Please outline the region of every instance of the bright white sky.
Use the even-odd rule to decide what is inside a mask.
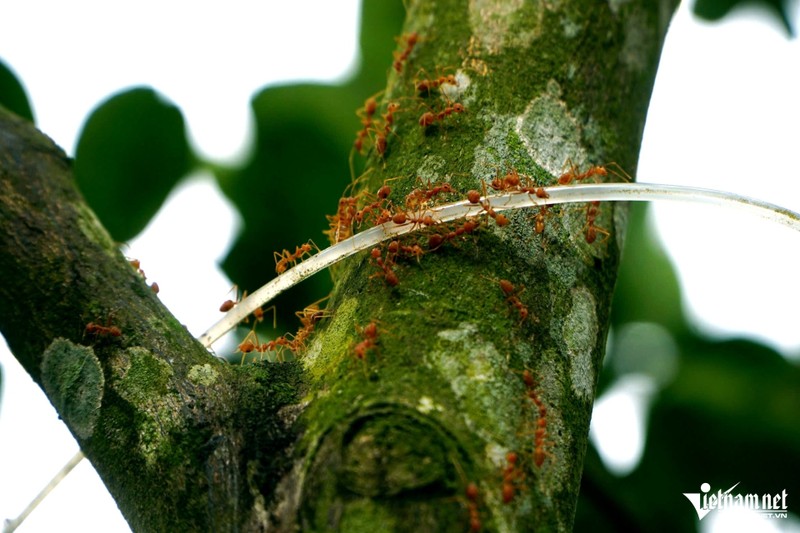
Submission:
[[[25,83],[39,127],[71,153],[84,119],[97,103],[126,86],[151,85],[182,108],[195,146],[210,157],[226,161],[245,151],[249,136],[249,98],[269,82],[291,79],[333,80],[355,68],[359,0],[232,1],[224,3],[143,0],[125,12],[118,4],[99,1],[6,0],[0,4],[0,57]],[[730,18],[725,24],[709,25],[693,21],[683,5],[671,28],[651,106],[639,170],[638,181],[684,184],[728,190],[763,199],[800,211],[800,171],[794,156],[800,144],[800,68],[800,43],[750,11]],[[795,309],[800,296],[796,273],[800,258],[800,236],[732,213],[688,206],[656,206],[653,220],[680,275],[688,311],[703,332],[724,336],[749,334],[795,358],[800,354],[800,330]],[[238,216],[219,196],[211,179],[200,175],[179,191],[126,254],[139,258],[149,278],[160,283],[162,300],[197,335],[218,318],[217,308],[231,286],[216,267],[237,227]],[[0,346],[4,393],[0,403],[0,519],[15,517],[78,448],[46,399],[8,353],[6,346]],[[88,462],[84,461],[25,522],[19,532],[98,530],[129,531],[126,524]],[[638,460],[642,444],[635,432],[654,385],[634,378],[625,381],[597,403],[591,437],[605,443],[607,434],[634,430],[633,447],[605,452],[609,466],[625,473]],[[627,429],[612,425],[626,419]],[[206,213],[215,212],[213,225]]]

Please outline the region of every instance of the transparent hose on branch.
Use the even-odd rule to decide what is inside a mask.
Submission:
[[[509,210],[567,203],[580,203],[596,201],[676,201],[712,204],[737,209],[791,228],[800,231],[800,214],[773,204],[727,192],[692,187],[637,183],[605,183],[542,187],[549,196],[545,198],[523,192],[518,192],[486,196],[478,204],[462,201],[436,206],[420,214],[419,218],[429,215],[439,224],[462,218],[478,216],[484,211],[483,203],[498,212]],[[281,293],[314,274],[358,252],[369,249],[385,240],[421,229],[422,225],[407,222],[403,224],[388,222],[369,229],[329,247],[293,267],[260,288],[244,299],[197,339],[207,348],[258,308],[269,302]]]

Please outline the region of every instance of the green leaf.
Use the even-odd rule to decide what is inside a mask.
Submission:
[[[285,249],[294,251],[295,247],[311,239],[323,249],[327,244],[322,232],[326,227],[325,214],[336,211],[336,201],[350,180],[347,159],[352,133],[357,127],[354,114],[345,107],[333,104],[347,98],[343,87],[301,85],[266,89],[255,97],[252,103],[256,118],[257,142],[254,158],[243,168],[227,173],[220,172],[220,183],[224,193],[237,205],[246,225],[223,264],[226,273],[243,288],[255,289],[276,275],[273,252]],[[319,275],[290,293],[275,303],[280,311],[289,312],[315,300],[330,291],[330,281]]]
[[[696,0],[693,7],[695,15],[701,18],[711,21],[717,21],[724,17],[733,9],[742,6],[751,5],[760,7],[775,15],[790,37],[794,37],[794,31],[792,22],[789,16],[791,4],[790,0]]]
[[[23,86],[10,69],[0,60],[0,105],[22,117],[34,122],[32,110],[27,96]]]
[[[399,31],[404,15],[403,3],[380,0],[366,0],[363,5],[361,38],[362,68],[353,80],[341,86],[305,84],[266,88],[254,97],[252,103],[256,125],[256,145],[253,157],[242,168],[216,171],[222,190],[235,203],[243,218],[245,227],[223,263],[225,273],[240,286],[251,290],[260,286],[276,275],[273,253],[286,249],[294,251],[295,247],[312,239],[321,249],[329,244],[322,233],[328,226],[325,215],[336,212],[338,199],[351,179],[348,158],[356,132],[361,126],[355,112],[362,106],[367,97],[385,87],[385,76],[392,63],[392,51],[398,46],[392,37]],[[277,299],[280,320],[290,329],[297,326],[292,312],[330,292],[331,282],[327,276],[317,276]],[[356,157],[356,167],[360,166],[363,158]]]
[[[630,207],[630,216],[624,249],[612,306],[612,322],[615,326],[629,322],[655,322],[674,332],[683,330],[685,322],[682,311],[680,288],[676,275],[670,262],[657,239],[649,230],[646,221],[646,205],[634,202]]]
[[[164,100],[151,88],[135,88],[114,96],[103,103],[94,111],[85,124],[76,149],[75,174],[77,182],[87,201],[116,241],[126,241],[137,235],[155,214],[172,188],[189,169],[190,154],[186,138],[184,120],[178,108]]]

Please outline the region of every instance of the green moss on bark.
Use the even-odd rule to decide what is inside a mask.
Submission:
[[[337,284],[329,304],[335,313],[305,356],[310,376],[308,426],[301,447],[308,455],[303,466],[304,494],[317,496],[301,514],[313,530],[365,523],[388,512],[397,532],[410,523],[423,527],[424,506],[405,508],[391,506],[381,461],[392,460],[392,471],[409,472],[418,456],[435,457],[422,439],[401,420],[409,412],[420,425],[439,428],[449,452],[431,472],[455,471],[455,476],[442,475],[443,497],[458,502],[451,514],[436,515],[429,530],[467,527],[471,509],[463,491],[472,481],[480,487],[480,518],[487,531],[567,530],[572,523],[597,376],[604,350],[609,308],[625,221],[624,208],[602,206],[594,222],[610,234],[592,244],[585,242],[586,210],[579,207],[549,208],[543,233],[537,233],[533,214],[513,213],[510,225],[501,229],[489,219],[474,235],[459,238],[417,260],[399,260],[392,267],[400,282],[390,288],[366,253],[353,257],[337,270]],[[566,170],[615,161],[632,174],[662,36],[656,5],[639,1],[611,5],[587,1],[554,3],[486,2],[411,2],[405,31],[421,36],[400,72],[390,71],[383,104],[399,103],[385,155],[371,153],[364,182],[370,191],[389,183],[393,205],[401,207],[411,190],[447,181],[459,197],[514,169],[539,184],[552,183]],[[518,453],[521,476],[525,478],[511,502],[503,503],[503,474],[510,451]],[[413,80],[454,73],[458,86],[418,95]],[[365,361],[356,360],[354,348],[365,339],[361,329],[374,320],[380,334]],[[433,126],[419,127],[420,115],[451,108],[457,101],[466,111],[441,115]],[[446,229],[433,228],[406,238],[403,243],[427,248],[428,234],[455,230],[457,222]],[[346,438],[357,424],[376,429],[365,433],[363,447]],[[542,410],[531,401],[531,387],[523,381],[522,370],[531,371]],[[509,280],[516,286],[515,303],[500,288],[499,279]],[[350,452],[362,455],[357,469],[345,467]]]

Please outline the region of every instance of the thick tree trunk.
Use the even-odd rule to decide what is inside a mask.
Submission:
[[[514,213],[505,227],[485,215],[479,230],[450,239],[461,225],[429,226],[399,244],[428,250],[432,234],[445,241],[436,251],[403,259],[386,247],[350,260],[339,270],[330,306],[334,315],[304,357],[310,380],[310,403],[302,418],[307,426],[301,449],[308,462],[298,479],[300,525],[305,530],[371,531],[377,521],[393,531],[569,530],[574,516],[597,378],[601,366],[626,208],[604,204],[594,220],[597,240],[590,244],[587,206],[549,210],[539,235],[535,213]],[[394,212],[408,205],[414,189],[428,191],[427,200],[463,199],[467,192],[515,171],[530,178],[530,184],[551,184],[564,172],[615,162],[633,174],[647,107],[671,2],[409,2],[408,19],[377,117],[384,115],[365,142],[374,145],[363,180],[373,192],[388,184]],[[414,81],[452,75],[457,80],[426,92],[416,90]],[[435,188],[445,183],[458,193],[433,195]],[[385,113],[391,113],[393,128],[386,129]]]
[[[487,215],[475,231],[455,234],[463,225],[429,225],[401,245],[426,249],[433,234],[445,240],[436,250],[408,260],[381,249],[382,269],[370,254],[354,257],[339,269],[329,317],[320,323],[303,359],[307,392],[300,405],[300,364],[229,366],[209,355],[165,309],[123,257],[75,190],[67,157],[27,123],[0,110],[0,327],[15,355],[49,397],[111,491],[132,528],[140,531],[377,530],[409,531],[566,530],[572,525],[596,382],[602,359],[625,210],[602,205],[593,223],[609,232],[587,244],[587,208],[549,209],[547,216],[514,212],[505,228]],[[499,2],[410,2],[406,34],[419,37],[401,41],[379,115],[398,105],[382,157],[373,149],[364,183],[373,191],[387,183],[396,211],[412,192],[447,182],[455,192],[424,199],[464,198],[466,191],[514,170],[540,184],[551,183],[572,163],[581,170],[613,161],[633,173],[660,46],[673,2]],[[458,83],[420,95],[412,80],[454,75]],[[382,130],[370,131],[374,144]]]

